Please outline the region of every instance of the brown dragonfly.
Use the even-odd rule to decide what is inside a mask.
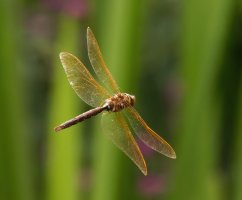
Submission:
[[[142,171],[144,175],[147,175],[147,168],[145,160],[133,136],[132,136],[130,127],[145,144],[152,149],[168,157],[175,159],[176,157],[175,152],[169,144],[149,127],[134,108],[135,98],[134,96],[126,93],[122,93],[116,83],[106,65],[104,61],[96,39],[90,28],[87,28],[87,43],[89,60],[97,76],[103,84],[103,87],[96,81],[80,60],[70,53],[64,52],[60,53],[60,58],[69,82],[73,89],[82,100],[94,108],[61,124],[55,128],[56,132],[83,121],[102,112],[103,112],[101,121],[105,133],[117,147],[125,153],[138,167]]]

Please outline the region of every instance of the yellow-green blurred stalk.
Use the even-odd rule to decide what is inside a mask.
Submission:
[[[217,172],[215,169],[218,144],[218,136],[219,106],[220,102],[215,97],[216,78],[220,69],[219,66],[222,60],[221,56],[223,52],[225,36],[228,31],[228,23],[230,19],[231,5],[231,0],[199,0],[195,1],[187,0],[183,2],[183,17],[181,26],[182,30],[181,58],[182,64],[181,72],[183,80],[184,98],[181,114],[181,127],[177,130],[180,136],[178,139],[179,143],[179,148],[177,148],[177,158],[176,175],[173,181],[174,190],[172,192],[171,199],[184,199],[188,200],[201,199],[211,200],[220,199],[218,195],[218,190],[221,186],[220,182],[216,179]]]
[[[138,59],[141,32],[142,28],[142,17],[144,9],[144,1],[117,0],[117,1],[106,0],[100,2],[96,1],[98,10],[98,14],[94,20],[98,25],[98,30],[94,27],[93,29],[94,33],[98,32],[97,39],[100,43],[100,47],[107,65],[119,85],[123,91],[132,93],[131,89],[134,89],[135,79],[135,74],[139,73]],[[134,180],[132,177],[130,172],[135,170],[139,171],[134,164],[103,135],[100,128],[100,122],[97,122],[95,135],[94,166],[94,187],[92,193],[92,200],[133,199],[134,194],[129,192],[134,186]]]
[[[230,199],[238,200],[242,199],[242,192],[241,188],[242,182],[242,82],[241,80],[240,89],[240,94],[238,104],[238,110],[237,125],[235,141],[234,156],[234,167],[232,168],[233,172],[232,171],[233,176],[234,186],[232,191],[234,192],[232,198]]]
[[[66,51],[77,55],[77,51],[79,43],[80,34],[79,27],[79,21],[73,18],[66,16],[60,16],[59,20],[58,37],[56,41],[56,48],[53,54],[53,58],[54,64],[53,63],[54,70],[53,85],[51,93],[51,98],[49,110],[50,118],[49,122],[47,159],[46,170],[46,186],[47,190],[46,199],[51,200],[73,200],[80,199],[78,191],[80,172],[81,172],[80,165],[80,155],[81,147],[80,143],[81,135],[80,126],[77,125],[57,133],[54,132],[53,128],[60,123],[79,114],[81,111],[79,105],[80,100],[73,90],[68,82],[59,58],[59,53],[62,51]]]
[[[22,30],[20,24],[22,19],[21,12],[21,8],[17,1],[11,0],[2,0],[0,3],[0,42],[1,46],[0,51],[0,58],[1,62],[0,67],[0,133],[0,199],[6,199],[10,200],[14,199],[25,200],[30,200],[34,198],[34,188],[31,179],[32,173],[30,163],[30,141],[28,137],[26,129],[27,121],[23,102],[24,96],[24,91],[21,84],[22,84],[20,76],[21,65],[22,59],[20,55],[20,43]],[[14,17],[18,14],[18,18]]]

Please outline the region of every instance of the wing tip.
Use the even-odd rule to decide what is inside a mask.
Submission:
[[[143,157],[143,161],[142,159],[143,162],[142,165],[139,164],[135,162],[135,163],[143,174],[144,174],[146,177],[148,173],[147,170],[147,166],[145,161]],[[143,155],[142,154],[142,156],[143,156]]]
[[[177,158],[175,151],[174,154],[171,155],[170,158],[175,159]]]
[[[67,55],[71,53],[65,52],[60,52],[59,55],[60,59],[61,59]]]
[[[169,147],[171,148],[169,152],[169,153],[163,155],[165,155],[170,158],[172,159],[176,159],[177,157],[175,152],[171,146]]]
[[[87,34],[88,36],[91,31],[91,29],[88,25],[87,30]]]
[[[90,27],[87,27],[87,37],[89,41],[89,38],[94,38],[94,35]]]
[[[142,172],[144,175],[145,176],[149,175],[148,174],[147,169],[143,170],[142,171]]]

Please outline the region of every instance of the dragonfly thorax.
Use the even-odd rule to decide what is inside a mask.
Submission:
[[[105,102],[104,106],[107,106],[107,109],[108,111],[117,112],[127,107],[133,106],[135,102],[135,96],[127,94],[128,93],[119,93],[110,98],[105,100]]]

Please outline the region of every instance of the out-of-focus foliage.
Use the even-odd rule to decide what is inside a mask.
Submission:
[[[93,200],[144,199],[196,199],[214,200],[227,199],[241,200],[242,196],[241,188],[242,182],[242,84],[241,79],[242,59],[241,55],[242,43],[241,37],[242,9],[241,2],[234,0],[204,0],[190,1],[152,0],[148,1],[108,0],[99,1],[77,0],[35,0],[31,1],[1,0],[0,5],[0,108],[0,200],[38,200],[42,199],[61,200],[89,199]],[[52,130],[56,125],[90,108],[75,95],[67,80],[58,57],[59,51],[68,51],[78,56],[93,74],[93,71],[87,58],[86,37],[86,26],[91,27],[98,41],[107,65],[123,91],[136,95],[136,107],[149,125],[169,142],[177,152],[177,160],[171,160],[154,152],[138,141],[148,165],[148,176],[144,177],[133,163],[108,140],[102,133],[98,116],[57,134]]]

